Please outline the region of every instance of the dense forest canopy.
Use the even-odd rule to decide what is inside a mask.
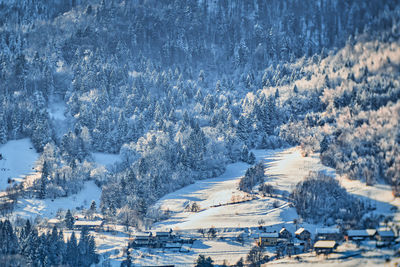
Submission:
[[[126,220],[133,225],[141,225],[146,217],[155,216],[148,206],[165,194],[201,178],[215,176],[222,173],[227,163],[240,160],[249,161],[249,148],[274,148],[286,145],[301,145],[305,152],[320,151],[323,163],[336,169],[338,173],[373,184],[384,181],[393,185],[396,191],[400,182],[400,141],[399,28],[400,8],[396,0],[346,1],[239,1],[116,1],[56,1],[52,5],[34,0],[17,2],[2,1],[0,7],[0,143],[24,137],[30,137],[37,151],[41,153],[42,175],[35,185],[38,198],[65,196],[79,191],[86,180],[94,180],[103,188],[101,210],[110,217]],[[93,164],[92,152],[120,153],[122,162],[111,171]],[[61,127],[50,111],[52,104],[65,107]]]

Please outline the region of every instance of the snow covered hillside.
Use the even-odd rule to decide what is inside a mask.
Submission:
[[[237,189],[240,178],[250,165],[243,163],[237,163],[228,165],[226,172],[218,178],[202,180],[163,197],[155,206],[165,210],[169,210],[171,215],[169,219],[153,224],[152,231],[172,229],[184,235],[199,237],[198,230],[203,228],[206,232],[212,225],[217,229],[219,238],[215,240],[201,239],[195,242],[187,254],[169,251],[147,250],[137,250],[132,253],[138,258],[134,262],[142,265],[157,264],[167,264],[173,262],[179,266],[184,266],[193,263],[199,254],[211,256],[216,263],[221,264],[225,258],[231,263],[236,262],[241,256],[245,258],[254,240],[252,236],[257,235],[257,227],[260,220],[264,221],[267,231],[279,231],[283,226],[293,233],[296,229],[293,220],[297,219],[300,226],[304,227],[314,234],[317,227],[323,226],[304,222],[299,218],[294,208],[289,207],[285,197],[290,193],[296,184],[300,181],[311,171],[323,171],[328,175],[336,176],[335,170],[321,165],[318,154],[313,154],[307,157],[302,157],[300,147],[292,147],[287,149],[273,150],[257,150],[253,151],[257,159],[263,161],[266,166],[266,182],[272,183],[279,193],[275,198],[266,197],[256,199],[246,202],[216,207],[215,205],[228,203],[232,200],[232,196],[239,196],[245,194]],[[345,243],[338,248],[339,253],[327,258],[315,257],[314,253],[300,254],[303,259],[302,266],[323,264],[327,266],[334,264],[344,264],[349,267],[360,263],[372,266],[378,266],[385,261],[380,255],[389,255],[387,251],[375,250],[375,252],[368,251],[371,247],[365,247],[363,252],[358,248],[352,248],[350,244]],[[378,206],[378,212],[385,214],[392,205],[400,206],[393,198],[389,186],[381,185],[374,187],[369,187],[358,181],[350,181],[337,177],[348,192],[364,197],[369,197],[371,202]],[[186,211],[185,207],[194,201],[200,206],[200,211],[196,213]],[[270,262],[278,264],[298,264],[300,262],[287,258],[281,260]],[[239,244],[234,237],[242,233],[246,233],[245,244]],[[364,252],[370,259],[364,259],[360,256]],[[278,201],[279,205],[276,209],[273,205],[273,201]],[[267,249],[266,254],[273,255],[272,250]],[[346,256],[352,254],[359,255],[355,258]]]
[[[239,199],[246,194],[238,190],[239,180],[250,165],[241,162],[228,165],[225,173],[218,178],[202,180],[163,197],[156,205],[165,211],[169,210],[172,215],[168,220],[159,223],[154,226],[160,229],[191,229],[208,228],[212,226],[219,227],[253,227],[258,225],[258,221],[265,220],[265,225],[278,226],[283,223],[292,223],[297,217],[294,208],[290,208],[284,197],[288,195],[297,183],[301,180],[311,171],[324,170],[333,175],[334,170],[321,165],[317,156],[307,157],[302,157],[299,147],[279,150],[254,150],[257,160],[263,161],[266,166],[266,182],[272,183],[282,196],[278,199],[267,197],[236,204],[224,205],[233,202],[233,199]],[[201,212],[194,213],[185,211],[187,205],[194,202],[200,206]],[[273,206],[276,199],[279,203],[279,207],[275,208]]]

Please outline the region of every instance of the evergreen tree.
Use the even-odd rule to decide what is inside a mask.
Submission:
[[[207,257],[207,258],[203,255],[199,255],[195,263],[195,267],[211,267],[215,266],[213,264],[213,259],[212,261],[211,257]]]
[[[71,212],[70,209],[68,209],[65,216],[64,222],[66,226],[68,229],[72,229],[74,224],[74,217],[73,217]]]
[[[80,266],[80,253],[78,249],[78,246],[75,234],[76,233],[72,232],[71,236],[67,243],[66,248],[66,250],[64,258],[64,264],[68,264],[71,266]]]

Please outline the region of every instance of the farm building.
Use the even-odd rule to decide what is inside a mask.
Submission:
[[[328,254],[333,252],[333,251],[336,247],[336,241],[332,240],[318,240],[314,245],[314,250],[315,250],[317,254]]]
[[[137,234],[134,238],[130,240],[130,247],[144,247],[148,246],[153,242],[152,238],[152,234],[150,233],[140,233],[142,234]]]
[[[170,232],[156,232],[156,236],[154,237],[156,237],[158,241],[162,242],[165,241],[165,242],[170,240],[171,236],[172,236]]]
[[[76,222],[75,220],[74,227],[76,229],[81,229],[85,227],[86,228],[89,230],[100,230],[102,227],[104,222],[100,220],[95,221],[91,221],[77,220]]]
[[[376,239],[381,242],[389,243],[394,241],[396,237],[393,231],[391,230],[378,230],[376,234]]]
[[[296,238],[300,240],[307,240],[311,238],[311,233],[307,230],[304,228],[299,228],[295,233]]]
[[[279,235],[278,233],[262,233],[259,235],[259,239],[258,241],[261,246],[274,246],[278,243]]]
[[[350,241],[351,240],[357,241],[361,240],[365,240],[369,239],[369,240],[373,239],[376,233],[376,230],[374,229],[366,229],[362,230],[348,230],[347,235]]]
[[[342,237],[342,235],[339,228],[319,228],[317,229],[316,230],[316,240],[340,240]]]
[[[282,238],[289,239],[293,236],[292,235],[284,226],[279,232],[279,237]]]

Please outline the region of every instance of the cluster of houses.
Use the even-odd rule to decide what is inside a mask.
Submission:
[[[396,234],[391,230],[383,229],[375,230],[377,229],[349,230],[344,232],[337,228],[320,228],[316,230],[314,241],[315,242],[313,247],[317,254],[329,254],[337,247],[338,243],[344,240],[349,241],[349,240],[359,242],[367,240],[371,240],[375,241],[376,247],[384,247],[389,246],[394,242],[400,242],[400,238],[396,238]],[[258,244],[262,246],[276,246],[280,244],[286,244],[290,246],[309,246],[311,249],[311,232],[303,228],[299,228],[294,234],[294,239],[291,233],[286,228],[282,228],[279,232],[267,233],[260,233],[257,239]]]
[[[156,233],[151,232],[139,233],[133,238],[129,239],[129,247],[136,248],[145,247],[152,248],[156,248],[173,249],[178,250],[181,252],[188,252],[190,249],[190,245],[194,243],[194,239],[190,239],[184,238],[174,234],[172,230],[168,231],[170,232],[164,231],[154,232]]]

